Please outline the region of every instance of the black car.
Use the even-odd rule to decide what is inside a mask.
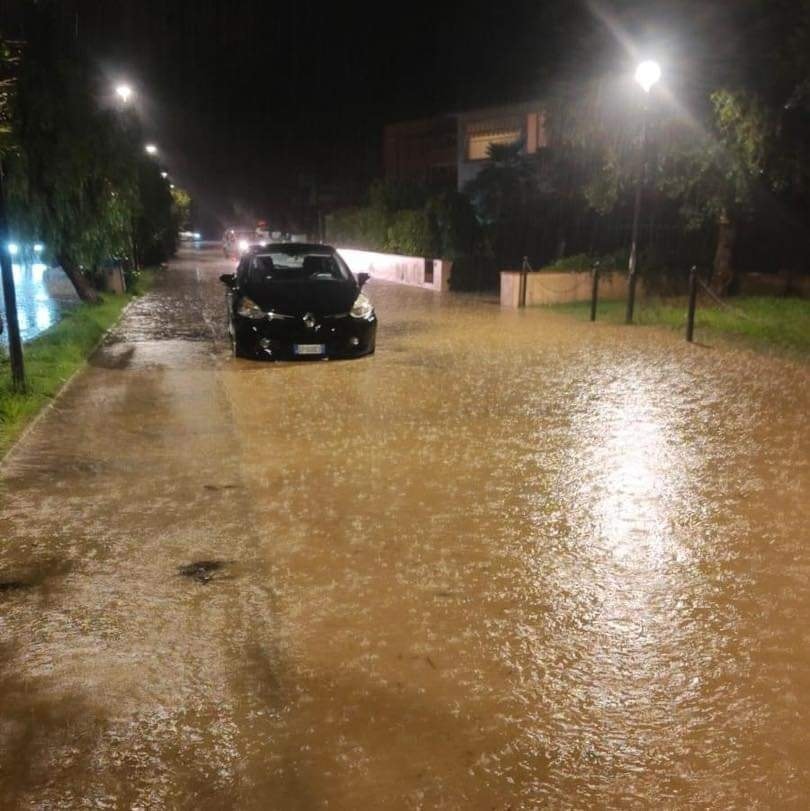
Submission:
[[[255,246],[249,249],[241,259],[235,274],[225,274],[219,277],[228,288],[229,329],[235,356],[257,359],[302,359],[349,358],[372,354],[375,348],[377,320],[373,306],[361,289],[369,277],[362,273],[356,278],[334,248],[320,244],[272,243],[265,247]]]

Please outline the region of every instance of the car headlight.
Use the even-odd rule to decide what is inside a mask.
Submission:
[[[252,300],[245,295],[240,301],[237,308],[237,314],[243,317],[257,320],[266,318],[266,313]]]
[[[364,294],[360,293],[354,303],[350,312],[352,317],[360,319],[369,319],[374,313],[373,307],[369,299]]]
[[[245,252],[249,249],[250,245],[248,241],[243,239],[244,240],[239,240],[238,244],[238,248],[240,252]]]

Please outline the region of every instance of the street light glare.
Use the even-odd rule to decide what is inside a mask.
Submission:
[[[165,171],[161,171],[161,173],[160,174],[163,179],[167,179],[168,177],[168,173]]]
[[[149,155],[153,155],[157,154],[158,150],[155,144],[150,143],[145,145],[145,150]]]
[[[133,93],[132,87],[127,84],[123,83],[116,86],[115,91],[123,103],[127,103]]]
[[[645,60],[638,65],[635,74],[635,78],[639,85],[649,94],[651,88],[661,79],[661,69],[659,64],[652,60]]]

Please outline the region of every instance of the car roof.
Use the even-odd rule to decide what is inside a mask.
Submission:
[[[329,245],[318,243],[304,243],[290,242],[286,243],[272,242],[265,245],[253,245],[249,248],[249,252],[256,253],[267,252],[272,250],[292,254],[318,253],[335,253],[336,249]]]

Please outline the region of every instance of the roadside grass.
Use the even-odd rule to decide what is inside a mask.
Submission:
[[[810,301],[796,298],[758,297],[729,298],[728,308],[717,305],[705,298],[699,299],[695,318],[695,340],[700,342],[703,338],[720,339],[743,344],[759,350],[804,357],[810,356]],[[686,298],[652,299],[638,301],[636,308],[636,324],[685,331],[687,307]],[[626,301],[600,301],[597,310],[597,320],[615,323],[624,323]],[[589,318],[590,302],[576,302],[563,304],[551,305],[552,309],[585,320]]]
[[[0,348],[0,460],[26,426],[57,393],[71,375],[81,367],[107,330],[114,325],[127,303],[148,290],[154,279],[154,271],[141,271],[134,287],[125,295],[104,295],[101,305],[80,304],[65,314],[59,322],[23,346],[27,388],[23,394],[12,391],[9,361],[5,347]]]

